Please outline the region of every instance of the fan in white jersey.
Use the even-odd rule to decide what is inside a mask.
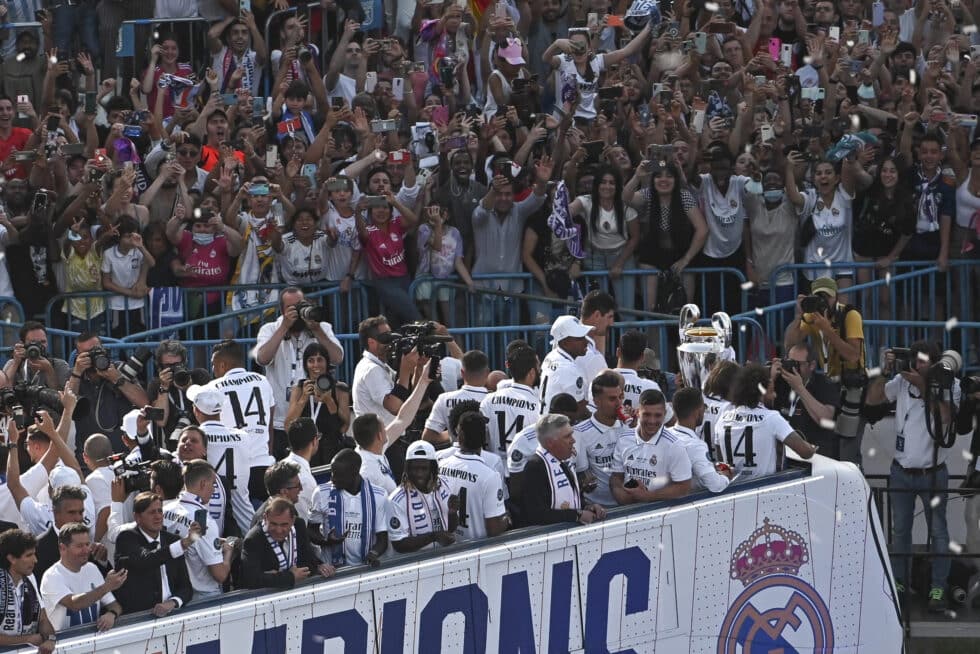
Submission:
[[[587,407],[587,392],[585,376],[577,362],[579,358],[585,355],[589,342],[587,337],[592,327],[583,325],[574,317],[565,315],[558,318],[551,328],[553,348],[546,356],[542,363],[540,393],[543,413],[544,407],[549,406],[552,398],[561,393],[567,393],[575,398],[579,406],[579,412],[576,417],[584,417],[588,414]]]
[[[448,481],[439,475],[435,451],[432,445],[425,441],[415,441],[407,447],[402,482],[389,496],[389,534],[394,550],[400,554],[449,545],[455,542],[455,531],[458,525],[459,499],[451,494]]]
[[[508,521],[504,502],[505,496],[503,480],[499,473],[487,465],[481,456],[482,448],[486,438],[486,420],[478,411],[463,414],[458,425],[458,437],[459,447],[456,452],[439,460],[439,473],[448,483],[451,494],[459,498],[460,511],[456,534],[459,540],[478,540],[499,535],[507,529]]]
[[[516,502],[521,492],[524,471],[527,463],[537,450],[539,444],[535,424],[532,423],[513,439],[507,451],[507,484],[512,502]],[[561,414],[568,418],[573,425],[574,416],[578,414],[578,402],[569,394],[559,394],[553,398],[549,410],[549,414]],[[570,463],[574,464],[574,456]]]
[[[243,534],[248,528],[254,515],[254,508],[251,502],[248,487],[253,450],[245,432],[225,426],[219,419],[225,399],[222,393],[213,388],[193,385],[187,391],[188,398],[194,405],[194,411],[200,427],[207,437],[207,459],[214,467],[230,496],[232,515]]]
[[[730,395],[734,380],[740,368],[735,361],[719,361],[712,369],[708,376],[704,386],[703,399],[705,406],[705,414],[701,425],[697,428],[696,433],[708,447],[709,456],[713,462],[718,461],[714,445],[714,432],[723,413],[733,407],[727,399]]]
[[[761,403],[770,380],[770,374],[761,365],[749,364],[740,369],[733,382],[732,407],[722,414],[714,431],[714,443],[717,455],[721,460],[735,468],[736,473],[746,476],[758,476],[772,474],[781,468],[783,460],[782,446],[788,447],[805,459],[810,459],[817,448],[807,442],[799,432],[795,431],[778,411],[767,409]]]
[[[330,545],[331,564],[336,567],[366,563],[376,568],[388,546],[387,519],[387,496],[384,490],[372,484],[360,475],[361,457],[351,449],[344,449],[336,454],[331,462],[331,481],[318,486],[314,491],[309,526],[311,533],[319,529]]]
[[[222,393],[225,399],[220,416],[222,424],[246,431],[253,451],[252,457],[253,465],[270,466],[275,460],[272,456],[272,430],[275,401],[272,386],[264,375],[245,370],[241,347],[233,341],[223,341],[214,347],[212,358],[212,368],[216,378],[208,384]],[[286,407],[280,407],[284,413]]]
[[[610,489],[613,496],[619,504],[629,504],[676,498],[686,495],[691,489],[692,466],[685,449],[680,443],[677,436],[663,426],[666,415],[666,399],[660,391],[648,390],[641,395],[638,413],[638,425],[634,432],[624,435],[617,444],[611,469]]]
[[[606,369],[593,379],[590,388],[596,410],[592,416],[574,427],[576,459],[575,469],[582,481],[580,485],[588,502],[614,508],[617,504],[609,488],[614,452],[621,437],[630,434],[631,429],[618,419],[623,405],[623,377],[618,373]]]
[[[480,411],[488,419],[489,451],[494,452],[504,460],[508,449],[515,437],[526,428],[532,428],[540,413],[540,400],[538,394],[533,387],[539,375],[537,354],[530,346],[523,345],[508,349],[507,366],[512,378],[509,383],[499,382],[495,392],[489,394],[480,404]],[[536,442],[530,453],[537,447]]]
[[[465,353],[462,360],[463,385],[460,389],[446,392],[439,395],[434,402],[423,432],[422,439],[439,446],[451,442],[449,416],[454,406],[461,402],[468,400],[482,401],[487,396],[486,381],[489,374],[489,361],[486,354],[478,350],[472,350]]]

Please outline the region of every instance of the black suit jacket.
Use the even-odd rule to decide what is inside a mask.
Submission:
[[[292,588],[296,583],[291,571],[271,572],[278,569],[278,559],[267,539],[260,524],[250,529],[243,541],[241,564],[243,585],[247,588]],[[316,555],[309,541],[305,521],[297,518],[295,523],[297,546],[297,567],[309,567],[311,574],[317,574],[317,566],[322,563]]]
[[[160,567],[165,566],[171,594],[180,598],[185,605],[190,601],[193,592],[184,557],[173,558],[170,551],[171,544],[180,540],[178,536],[162,531],[158,538],[159,544],[155,549],[150,546],[150,542],[136,526],[119,532],[116,543],[115,556],[115,567],[128,569],[128,576],[126,581],[114,594],[126,613],[152,609],[158,603],[163,602]]]
[[[58,536],[53,524],[38,537],[36,549],[37,562],[34,569],[35,578],[39,586],[44,572],[60,560],[60,553],[58,543]]]
[[[522,491],[519,499],[520,513],[524,525],[540,525],[567,522],[576,522],[578,518],[578,511],[574,509],[556,509],[551,506],[552,500],[550,481],[550,472],[542,458],[536,454],[528,458],[523,474],[521,485]],[[567,472],[571,483],[577,491],[578,481],[574,472],[569,468]]]

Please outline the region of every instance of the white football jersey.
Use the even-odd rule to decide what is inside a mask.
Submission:
[[[573,396],[576,401],[585,401],[589,393],[584,374],[571,355],[556,346],[543,360],[541,368],[542,372],[540,387],[541,407],[540,412],[543,414],[548,411],[552,397],[561,393],[567,393]]]
[[[730,408],[723,413],[714,430],[714,443],[720,452],[724,462],[734,467],[736,472],[746,476],[756,476],[772,474],[781,467],[783,458],[782,443],[789,435],[795,431],[780,413],[760,406],[754,407],[739,406]]]
[[[525,429],[534,425],[540,414],[540,401],[534,389],[522,384],[512,383],[503,388],[499,386],[496,392],[488,394],[481,403],[481,412],[489,421],[487,426],[489,438],[488,449],[504,459],[511,443],[516,436]]]
[[[506,485],[505,481],[507,477],[507,470],[503,459],[495,453],[484,449],[480,451],[480,457],[483,463],[498,473],[504,486],[504,500],[509,499],[509,491]],[[451,456],[458,454],[460,450],[458,445],[454,445],[436,452],[437,460],[439,462]]]
[[[276,405],[272,388],[265,375],[237,368],[227,372],[224,376],[211,382],[210,385],[226,396],[220,417],[223,424],[242,430],[248,435],[254,461],[258,464],[270,464],[274,462],[269,452],[269,426],[272,421],[271,409]],[[286,407],[282,407],[283,415]]]
[[[663,392],[659,385],[655,381],[640,377],[634,369],[616,368],[615,371],[621,374],[625,381],[623,406],[633,408],[639,407],[639,399],[643,392],[647,390],[657,390]]]
[[[249,436],[242,430],[230,428],[217,421],[207,421],[199,425],[208,438],[207,459],[230,492],[232,514],[243,533],[248,530],[254,515],[254,508],[251,502],[248,488],[253,450]]]
[[[430,413],[425,423],[425,428],[440,433],[449,431],[449,417],[454,406],[462,401],[473,400],[481,403],[487,396],[488,392],[486,388],[464,384],[459,390],[445,392],[439,395],[434,402]]]
[[[717,459],[715,447],[714,433],[722,414],[732,407],[731,403],[726,400],[721,399],[705,394],[703,398],[705,406],[705,412],[703,422],[696,430],[698,437],[702,439],[707,446],[709,455],[713,463]]]
[[[582,357],[576,359],[576,363],[582,371],[585,378],[585,384],[589,385],[594,378],[604,370],[609,367],[604,355],[596,349],[594,342],[591,338],[587,337],[588,343],[586,354]]]
[[[387,533],[388,500],[385,490],[369,482],[368,486],[373,497],[374,511],[373,524],[366,526],[362,506],[367,498],[361,496],[362,490],[355,496],[344,490],[340,490],[342,517],[342,534],[346,535],[343,543],[345,560],[348,565],[357,565],[365,562],[361,552],[366,552],[374,546],[378,533]],[[324,538],[330,531],[330,494],[335,489],[331,481],[318,486],[314,491],[311,503],[310,523],[319,524]],[[329,562],[331,553],[325,550],[322,557]],[[372,533],[364,534],[364,527],[369,527]],[[361,541],[366,538],[370,541],[366,543]]]
[[[643,483],[649,491],[665,487],[670,483],[688,480],[692,478],[692,466],[686,451],[675,434],[665,427],[658,434],[645,441],[639,436],[638,429],[621,437],[616,447],[610,472],[623,474],[626,482],[635,479]]]
[[[574,432],[577,472],[590,471],[597,481],[596,490],[584,494],[589,503],[597,503],[603,506],[612,507],[617,505],[609,487],[609,480],[612,470],[614,452],[621,437],[628,434],[632,431],[618,420],[611,426],[604,425],[593,416],[574,427]]]
[[[535,452],[539,444],[534,422],[513,438],[507,450],[507,475],[522,473],[529,459]]]
[[[458,496],[461,511],[457,528],[455,533],[460,540],[479,540],[487,537],[485,519],[499,517],[505,514],[503,480],[498,473],[487,465],[480,455],[457,452],[439,461],[439,472],[447,481],[452,494]]]

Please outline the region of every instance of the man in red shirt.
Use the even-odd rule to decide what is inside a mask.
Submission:
[[[14,158],[14,152],[27,149],[28,142],[33,134],[30,129],[12,126],[15,115],[15,104],[9,97],[1,96],[0,101],[0,159],[3,163],[3,175],[9,179],[16,178],[25,180],[28,176],[28,169],[21,164],[15,163]]]

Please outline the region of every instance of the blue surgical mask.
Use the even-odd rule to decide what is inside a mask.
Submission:
[[[208,233],[193,233],[193,243],[200,245],[209,245],[214,241],[215,235]]]
[[[781,189],[772,189],[770,190],[765,190],[763,194],[766,202],[775,204],[781,202],[784,196],[784,191]]]
[[[874,85],[863,84],[857,88],[857,95],[860,99],[867,100],[872,100],[876,98],[875,92]]]
[[[745,186],[745,192],[756,195],[763,195],[763,187],[761,182],[756,180],[752,180],[747,182]]]

